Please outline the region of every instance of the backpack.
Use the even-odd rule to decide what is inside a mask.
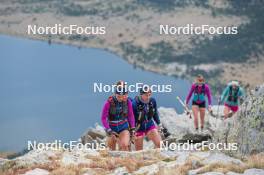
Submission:
[[[119,119],[123,120],[127,118],[128,116],[128,100],[124,102],[118,102],[116,98],[112,96],[111,95],[108,99],[108,100],[110,104],[109,115],[108,120],[109,118],[109,121],[119,120]]]
[[[193,101],[197,102],[198,101],[203,101],[201,102],[205,101],[205,84],[202,85],[202,88],[200,92],[199,90],[199,86],[197,83],[195,86],[194,92],[194,96]]]
[[[238,86],[235,90],[231,87],[233,86],[229,86],[229,88],[228,101],[232,102],[237,103],[238,99],[239,88]],[[233,92],[234,90],[234,94]]]
[[[156,110],[155,112],[154,101],[152,98],[150,99],[148,104],[144,104],[144,103],[139,100],[139,96],[136,96],[135,99],[137,106],[137,111],[138,113],[143,112],[140,114],[144,117],[142,117],[137,121],[140,123],[144,121],[145,120],[149,120],[153,118],[155,114]],[[145,109],[145,106],[147,109],[147,111],[143,110]],[[148,105],[146,106],[144,105]],[[146,117],[147,115],[147,119]]]

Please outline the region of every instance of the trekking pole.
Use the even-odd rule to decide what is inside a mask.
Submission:
[[[141,124],[140,122],[142,117],[142,111],[140,111],[139,114],[138,123],[137,121],[137,126],[135,128],[135,132],[140,128]]]
[[[220,117],[219,114],[219,110],[221,99],[220,98],[222,97],[218,97],[218,102],[217,111],[217,115],[215,123],[215,127],[217,127],[217,119],[221,118]]]
[[[219,117],[219,110],[220,102],[221,100],[219,96],[218,101],[217,114],[218,119]]]
[[[179,96],[176,97],[176,98],[180,103],[183,107],[186,114],[189,115],[189,118],[192,119],[191,112],[189,108],[187,108],[189,107],[185,105],[185,104]]]
[[[132,145],[135,145],[135,129],[133,130],[129,129],[130,135],[129,149],[131,152],[132,150]]]

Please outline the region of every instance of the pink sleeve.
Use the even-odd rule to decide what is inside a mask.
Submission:
[[[128,100],[128,120],[131,128],[134,128],[135,126],[135,118],[134,117],[132,104],[130,100]]]
[[[109,128],[108,117],[110,107],[110,103],[107,101],[106,101],[103,108],[101,116],[101,121],[105,129],[109,129],[110,127]]]
[[[211,105],[212,101],[210,88],[209,85],[206,85],[206,89],[204,90],[206,90],[206,94],[208,99],[208,104]]]
[[[186,99],[186,103],[188,104],[193,93],[195,86],[195,84],[192,84],[191,89],[189,91],[188,95]]]

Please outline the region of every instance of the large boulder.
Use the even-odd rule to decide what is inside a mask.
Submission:
[[[194,127],[194,123],[193,118],[188,118],[190,117],[185,114],[178,114],[175,110],[174,108],[167,108],[161,107],[157,110],[159,110],[160,118],[162,123],[164,127],[166,127],[171,134],[171,136],[167,139],[165,140],[170,143],[174,142],[183,143],[192,140],[194,144],[195,143],[199,143],[203,141],[211,140],[214,135],[215,131],[220,127],[222,122],[223,124],[223,120],[219,117],[214,117],[207,112],[205,118],[205,127],[204,132],[197,132]],[[214,114],[218,114],[218,116],[222,116],[223,106],[213,106],[213,112]]]
[[[0,159],[0,167],[2,165],[7,161],[9,160],[1,158]]]
[[[232,120],[228,122],[222,127],[218,129],[216,133],[218,133],[214,137],[214,142],[218,142],[237,143],[238,147],[236,154],[242,156],[255,153],[259,153],[264,151],[264,84],[258,87],[250,92],[250,93],[245,99],[240,109],[236,115],[234,115]]]
[[[84,144],[88,143],[93,144],[105,142],[104,141],[106,137],[106,134],[103,127],[96,123],[95,126],[95,128],[89,128],[81,137],[81,142]]]

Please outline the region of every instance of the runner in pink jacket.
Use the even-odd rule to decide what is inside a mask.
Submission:
[[[204,120],[206,108],[206,96],[208,100],[208,110],[211,111],[211,103],[212,101],[210,89],[209,85],[205,83],[205,80],[203,76],[202,75],[198,75],[196,78],[196,82],[192,84],[191,88],[186,99],[186,105],[188,106],[190,100],[193,95],[192,104],[192,109],[194,117],[194,125],[196,130],[198,131],[199,128],[198,123],[198,116],[200,112],[200,123],[201,131],[203,131],[204,125]]]
[[[126,89],[123,81],[119,81],[116,85],[118,85],[116,87],[115,94],[109,97],[105,103],[103,107],[101,118],[102,123],[106,131],[108,136],[107,143],[108,147],[112,150],[116,149],[117,140],[118,141],[119,149],[123,151],[128,151],[129,149],[130,136],[134,136],[135,121],[133,113],[132,103],[131,102],[128,98],[128,93],[127,89]]]

